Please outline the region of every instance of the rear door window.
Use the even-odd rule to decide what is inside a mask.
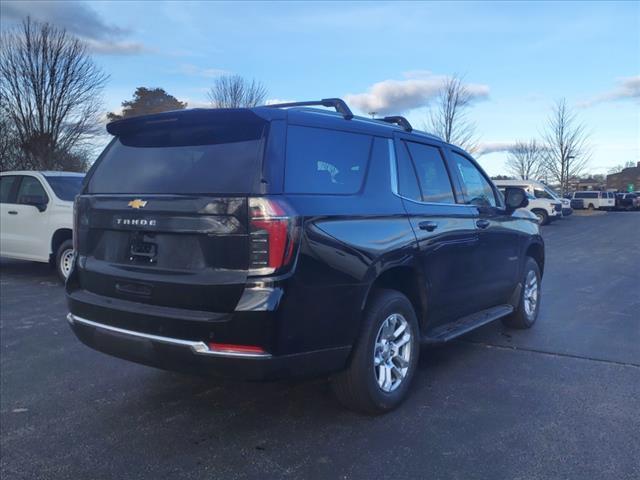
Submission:
[[[18,190],[17,199],[17,204],[24,204],[39,203],[43,198],[45,202],[49,199],[41,183],[37,178],[29,176],[24,176]]]
[[[434,203],[447,203],[454,204],[455,200],[450,179],[442,156],[440,151],[437,147],[411,142],[405,142],[414,165],[420,187],[423,202]]]
[[[372,137],[367,135],[317,128],[297,126],[289,126],[287,134],[287,143],[285,173],[285,191],[289,193],[312,194],[353,194],[360,191],[365,177],[372,144]]]
[[[0,179],[0,203],[9,203],[11,200],[11,196],[17,177],[18,176],[2,176]]]

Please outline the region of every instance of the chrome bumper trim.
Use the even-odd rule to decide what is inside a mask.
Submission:
[[[194,354],[229,358],[270,358],[272,354],[266,353],[244,353],[221,351],[212,350],[205,342],[199,341],[192,341],[160,336],[134,331],[128,330],[99,323],[68,313],[67,318],[70,324],[79,324],[133,337],[149,340],[153,342],[160,343],[189,348]]]

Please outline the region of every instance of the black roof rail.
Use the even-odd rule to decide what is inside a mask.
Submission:
[[[265,105],[268,107],[278,108],[312,106],[318,106],[333,107],[338,113],[342,114],[345,119],[349,120],[355,117],[345,101],[339,98],[328,98],[317,101],[311,101],[295,102],[275,104]]]
[[[390,123],[396,124],[404,129],[405,131],[410,132],[414,129],[413,128],[409,121],[405,117],[401,116],[388,116],[383,118],[376,118],[376,120],[380,120],[385,122]]]

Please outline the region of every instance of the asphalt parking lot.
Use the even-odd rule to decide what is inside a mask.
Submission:
[[[5,479],[271,478],[366,479],[386,478],[481,479],[640,479],[640,213],[612,212],[605,215],[574,216],[543,228],[547,251],[541,315],[532,331],[507,331],[497,322],[446,346],[422,351],[421,363],[410,398],[396,411],[381,417],[365,417],[345,411],[336,403],[324,380],[256,384],[194,378],[135,365],[92,351],[76,340],[66,323],[63,290],[47,265],[1,260],[0,368],[1,476]]]

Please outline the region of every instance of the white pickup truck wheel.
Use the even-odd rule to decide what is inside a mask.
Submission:
[[[73,262],[73,254],[74,256],[72,241],[70,240],[65,240],[59,247],[56,254],[56,269],[60,280],[64,283],[69,275],[70,274]]]

